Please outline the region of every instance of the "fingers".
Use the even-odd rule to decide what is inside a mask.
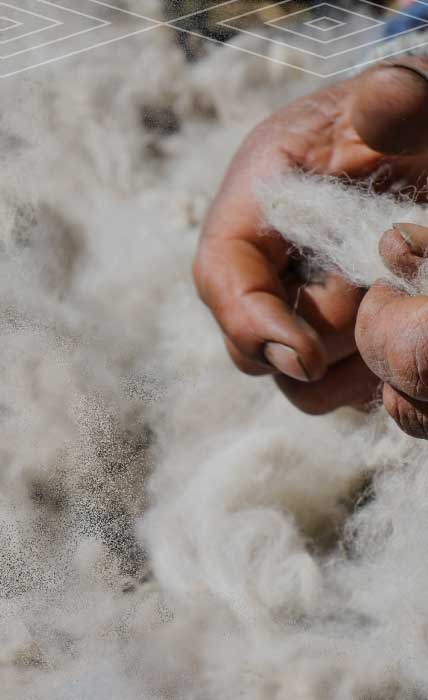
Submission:
[[[254,365],[271,365],[278,370],[302,381],[318,380],[325,373],[327,365],[326,350],[318,333],[307,323],[291,311],[286,302],[284,290],[277,270],[265,248],[259,249],[251,240],[219,239],[213,238],[202,243],[205,247],[203,254],[199,254],[194,269],[195,280],[201,297],[209,306],[228,340],[228,348],[236,365],[256,372]],[[263,242],[264,247],[269,244],[267,238]]]
[[[428,297],[410,297],[386,284],[378,283],[367,294],[362,304],[358,315],[356,331],[357,344],[365,361],[379,377],[385,381],[383,389],[383,402],[386,410],[403,431],[413,437],[428,439]],[[409,223],[395,223],[393,228],[385,233],[380,242],[380,252],[388,267],[397,274],[407,277],[415,276],[424,262],[428,244],[428,228]]]
[[[393,419],[404,432],[413,437],[423,439],[428,439],[428,403],[413,399],[401,393],[386,383],[383,389],[383,402],[386,409]]]
[[[304,384],[277,374],[274,379],[277,385],[287,398],[300,410],[311,415],[320,415],[328,413],[344,406],[365,404],[373,400],[379,385],[379,378],[371,372],[358,354],[354,355],[338,363],[329,370],[325,377],[318,381],[310,384]]]
[[[428,149],[428,59],[421,57],[404,57],[383,64],[363,74],[357,86],[352,111],[352,122],[357,133],[368,146],[377,152],[390,155],[423,153]]]
[[[410,223],[397,223],[393,225],[394,229],[400,233],[404,239],[413,255],[419,258],[426,257],[428,250],[428,227]]]
[[[232,361],[237,368],[238,369],[245,374],[256,377],[268,374],[274,374],[277,370],[267,362],[257,362],[250,359],[241,353],[233,343],[226,336],[225,341],[225,345]]]
[[[372,287],[363,300],[358,313],[356,328],[356,341],[360,353],[369,368],[381,379],[399,391],[414,399],[428,401],[428,297],[424,296],[410,297],[386,284],[379,282]]]
[[[287,285],[290,306],[314,328],[322,338],[327,351],[329,366],[356,353],[355,334],[355,324],[359,306],[366,290],[354,287],[338,274],[328,273],[316,280],[295,286]]]
[[[401,223],[396,223],[391,230],[386,231],[381,238],[379,245],[379,252],[388,268],[397,275],[411,279],[417,274],[422,263],[424,263],[424,259],[428,245],[428,228],[413,224]]]

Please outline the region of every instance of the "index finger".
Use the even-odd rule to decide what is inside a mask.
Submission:
[[[207,303],[224,333],[243,355],[256,362],[268,362],[285,374],[310,381],[321,378],[327,369],[327,356],[325,347],[317,332],[289,308],[276,264],[269,258],[273,247],[277,246],[279,239],[274,233],[263,236],[263,241],[244,239],[214,239],[201,242],[201,249],[195,264],[195,277],[201,298]],[[286,243],[280,240],[284,256]]]
[[[291,249],[279,233],[263,229],[263,217],[254,189],[254,179],[290,165],[281,147],[285,120],[277,119],[260,125],[245,142],[233,160],[219,193],[207,216],[194,267],[194,276],[200,296],[209,307],[226,336],[241,355],[257,363],[269,363],[282,372],[296,378],[314,380],[322,377],[327,367],[327,351],[318,333],[289,308],[281,275],[286,267]]]

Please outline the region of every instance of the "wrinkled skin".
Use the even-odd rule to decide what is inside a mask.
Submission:
[[[262,230],[262,217],[253,189],[253,180],[290,166],[356,180],[371,177],[378,191],[402,189],[426,201],[426,180],[428,169],[428,119],[424,119],[428,103],[428,82],[408,68],[413,66],[428,73],[428,60],[413,58],[399,61],[408,67],[380,66],[366,73],[295,101],[260,124],[246,139],[231,164],[219,192],[208,213],[194,264],[194,277],[199,294],[220,324],[231,359],[240,370],[251,375],[272,374],[278,387],[297,407],[310,414],[323,414],[344,405],[360,405],[370,401],[385,381],[383,392],[386,407],[406,432],[420,436],[423,422],[419,414],[421,402],[428,400],[428,321],[427,298],[403,298],[402,294],[377,284],[370,291],[353,288],[336,273],[302,286],[296,279],[296,251],[275,231]],[[389,255],[388,242],[398,234],[393,230],[384,237],[381,251],[390,266],[410,265],[405,271],[413,275],[414,263],[401,254]],[[366,144],[381,146],[383,154]],[[415,127],[420,134],[415,147]],[[403,335],[397,345],[397,333]]]
[[[405,432],[414,437],[428,439],[428,296],[411,297],[379,280],[367,293],[359,309],[356,327],[356,341],[364,361],[383,382],[383,402],[388,412]],[[428,228],[408,224],[404,226],[405,239],[397,230],[386,231],[380,242],[380,251],[388,267],[394,271],[404,271],[410,277],[416,274],[421,265],[427,265],[426,253],[428,249]]]

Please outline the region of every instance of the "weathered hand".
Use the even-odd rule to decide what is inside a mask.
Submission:
[[[220,190],[207,216],[194,266],[195,281],[200,295],[210,308],[222,329],[230,355],[239,369],[253,375],[273,373],[277,384],[293,403],[308,413],[324,413],[343,405],[363,403],[370,398],[379,381],[362,360],[355,342],[355,321],[365,290],[353,288],[338,275],[332,273],[321,283],[313,282],[300,288],[296,313],[297,284],[293,272],[296,262],[290,246],[274,231],[262,230],[262,215],[252,187],[255,177],[268,176],[276,168],[293,166],[321,173],[359,179],[371,175],[379,191],[399,186],[418,187],[427,171],[428,153],[413,155],[416,150],[424,151],[428,144],[428,81],[416,72],[428,67],[428,60],[413,58],[400,61],[409,64],[404,68],[384,65],[322,91],[302,98],[280,110],[257,127],[246,140],[233,160]]]
[[[364,360],[383,383],[383,399],[386,409],[404,431],[413,437],[428,438],[428,296],[411,296],[380,281],[369,290],[360,307],[356,328],[357,344]],[[396,224],[394,229],[387,231],[381,239],[380,250],[388,267],[404,276],[411,277],[417,274],[422,266],[428,270],[428,228],[406,223]]]

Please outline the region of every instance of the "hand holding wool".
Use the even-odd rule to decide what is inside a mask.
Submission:
[[[359,307],[366,289],[350,283],[334,269],[327,270],[322,280],[310,279],[303,286],[299,268],[303,259],[286,231],[280,236],[276,227],[263,225],[263,208],[255,192],[254,181],[269,179],[274,171],[286,172],[295,169],[348,179],[355,182],[372,177],[372,190],[380,193],[419,188],[428,168],[426,125],[417,116],[428,102],[428,81],[422,76],[421,59],[416,59],[418,69],[412,70],[411,59],[404,59],[405,67],[385,65],[290,104],[259,125],[247,139],[232,162],[219,193],[208,214],[194,267],[195,280],[201,297],[210,308],[224,333],[228,350],[238,368],[251,375],[272,373],[278,386],[291,401],[307,413],[320,414],[344,405],[359,404],[370,399],[379,383],[378,376],[370,371],[359,353],[355,340],[355,324]],[[415,153],[414,126],[418,122],[422,154]],[[387,125],[391,132],[388,144],[380,143],[379,136]],[[388,156],[368,147],[367,143],[384,146]],[[289,228],[299,228],[299,221],[289,217]],[[411,130],[407,129],[406,108],[410,116]],[[377,96],[377,101],[367,99],[368,94]],[[365,211],[358,213],[363,221]]]
[[[365,362],[383,382],[383,399],[386,409],[402,429],[413,437],[428,439],[428,295],[411,296],[380,279],[367,293],[360,307],[356,327],[356,336],[358,347]],[[412,224],[398,223],[381,238],[380,251],[388,267],[394,272],[399,272],[416,279],[421,269],[425,269],[428,249],[428,228]]]

